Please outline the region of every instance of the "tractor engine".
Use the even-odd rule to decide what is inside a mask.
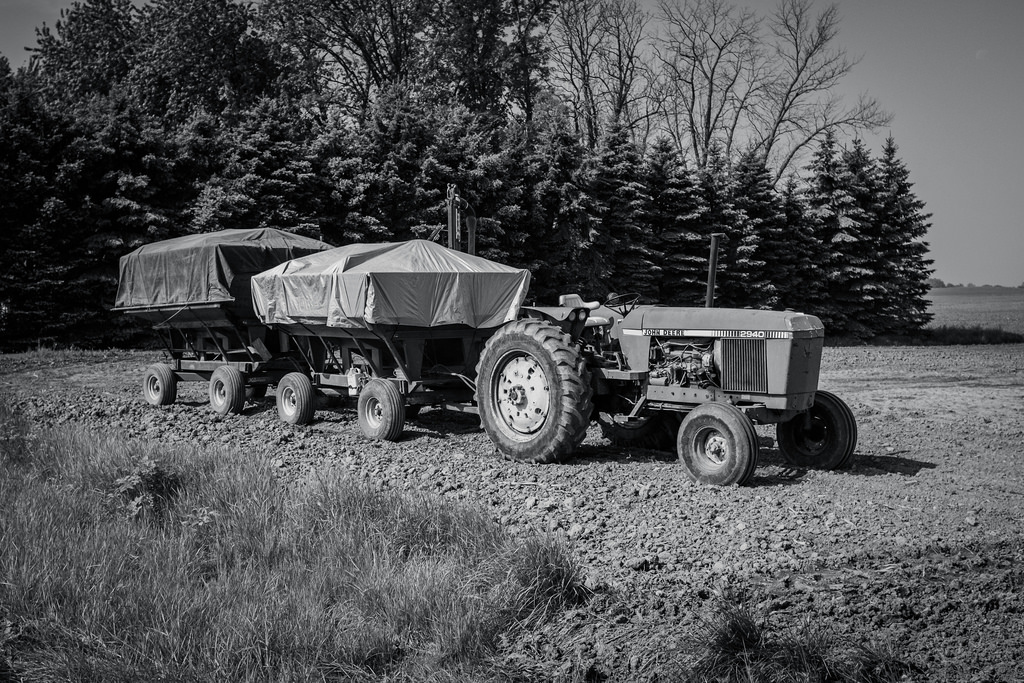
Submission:
[[[718,385],[718,374],[714,362],[714,342],[710,339],[701,339],[689,340],[652,338],[651,342],[649,383],[662,386],[675,385],[687,387],[692,385],[702,388]]]

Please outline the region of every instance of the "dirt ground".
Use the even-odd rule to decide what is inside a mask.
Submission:
[[[284,476],[300,477],[323,468],[340,468],[377,486],[429,492],[457,503],[483,507],[514,533],[547,532],[563,535],[597,591],[621,596],[617,614],[602,614],[598,604],[587,614],[570,615],[531,646],[533,655],[556,663],[570,660],[628,677],[639,661],[685,634],[723,594],[745,603],[778,628],[811,620],[856,641],[885,644],[917,667],[920,680],[1024,681],[1024,552],[1022,514],[1024,499],[1024,345],[983,347],[826,348],[821,386],[847,400],[858,420],[860,439],[851,468],[836,473],[788,468],[773,447],[762,448],[761,463],[750,487],[711,488],[688,483],[669,453],[612,447],[594,426],[576,458],[562,465],[535,466],[501,461],[473,418],[429,409],[408,424],[399,443],[368,442],[359,434],[352,408],[320,409],[312,426],[295,428],[277,420],[273,394],[248,404],[244,415],[220,417],[209,409],[203,384],[181,385],[177,404],[159,409],[143,403],[139,384],[145,367],[160,355],[140,352],[0,356],[0,392],[23,407],[39,426],[69,424],[122,433],[127,437],[178,443],[224,444],[271,454]],[[758,428],[768,438],[774,429]]]

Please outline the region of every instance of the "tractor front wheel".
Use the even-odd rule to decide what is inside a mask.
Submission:
[[[298,425],[305,425],[312,421],[315,410],[315,392],[310,378],[305,374],[298,372],[292,372],[285,375],[277,385],[276,394],[276,402],[279,418],[286,423]]]
[[[698,483],[723,486],[747,483],[753,475],[757,463],[759,451],[759,441],[751,420],[734,406],[723,403],[707,403],[697,407],[687,415],[680,426],[677,438],[677,454],[689,477]]]
[[[817,468],[829,470],[838,469],[848,465],[856,446],[858,435],[855,417],[849,407],[835,395],[826,391],[816,391],[814,404],[808,412],[776,426],[776,433],[779,450],[787,462],[795,466]]]
[[[143,392],[145,400],[152,405],[168,405],[175,402],[177,395],[177,378],[170,366],[164,363],[158,363],[148,367],[143,380]]]
[[[583,359],[567,335],[550,323],[535,319],[524,319],[507,324],[496,332],[487,343],[477,367],[477,386],[476,397],[483,427],[500,452],[508,459],[537,463],[557,462],[568,458],[586,434],[592,408],[592,389]]]
[[[219,367],[214,371],[209,383],[209,398],[211,406],[218,414],[238,414],[243,411],[245,400],[245,378],[236,367],[224,365]]]

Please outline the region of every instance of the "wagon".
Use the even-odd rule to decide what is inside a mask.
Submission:
[[[475,368],[487,340],[500,328],[517,318],[530,283],[530,273],[420,239],[403,242],[349,245],[292,260],[251,278],[253,301],[259,321],[286,335],[309,371],[297,369],[281,378],[277,388],[277,407],[281,419],[294,425],[312,421],[317,392],[356,398],[360,428],[369,438],[398,439],[406,419],[427,405],[474,412]]]
[[[176,401],[178,381],[208,381],[211,406],[219,413],[242,412],[247,395],[261,396],[288,373],[305,367],[302,356],[289,346],[287,336],[275,332],[260,323],[253,309],[250,282],[252,276],[289,260],[333,248],[324,242],[274,229],[237,229],[179,237],[145,245],[121,258],[119,285],[114,309],[150,323],[166,349],[168,361],[150,366],[143,377],[143,395],[153,405],[168,405]]]

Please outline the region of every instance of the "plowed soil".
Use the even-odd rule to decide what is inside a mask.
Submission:
[[[617,680],[660,656],[723,596],[744,602],[777,627],[809,621],[855,641],[887,645],[918,668],[920,680],[1009,681],[1024,678],[1024,555],[1022,511],[1024,504],[1024,345],[988,347],[826,348],[821,386],[845,399],[857,417],[861,438],[851,467],[839,472],[788,468],[770,442],[773,428],[758,428],[765,438],[760,465],[750,487],[711,488],[689,483],[670,453],[610,446],[595,425],[577,456],[566,464],[539,466],[502,461],[473,417],[428,409],[407,425],[399,443],[368,442],[359,434],[352,406],[323,406],[312,426],[294,427],[277,420],[274,394],[248,403],[243,415],[220,417],[209,408],[204,384],[181,384],[177,404],[159,409],[143,403],[140,386],[143,371],[159,354],[128,352],[0,356],[0,391],[20,405],[39,427],[68,423],[148,441],[227,444],[253,452],[268,451],[286,478],[325,468],[342,468],[375,486],[419,490],[485,509],[515,534],[539,530],[563,535],[600,595],[618,595],[565,618],[528,645],[532,657],[614,672]]]

